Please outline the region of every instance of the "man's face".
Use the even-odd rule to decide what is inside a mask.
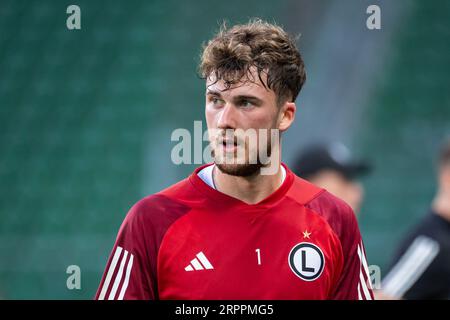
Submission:
[[[214,77],[206,80],[206,102],[205,113],[207,125],[210,133],[209,137],[214,161],[221,171],[228,174],[238,176],[249,176],[255,174],[262,166],[257,155],[261,152],[269,156],[271,152],[271,143],[277,143],[280,141],[270,141],[270,129],[279,129],[280,109],[277,105],[277,97],[273,90],[266,89],[260,81],[254,70],[250,78],[256,82],[244,81],[233,85],[228,90],[223,80],[215,81]],[[266,75],[262,73],[262,80],[266,82]],[[258,129],[267,129],[267,131],[262,131]]]

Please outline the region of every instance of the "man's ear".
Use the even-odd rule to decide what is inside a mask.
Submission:
[[[279,120],[278,129],[282,132],[286,131],[291,125],[293,122],[295,118],[296,107],[295,102],[286,102],[282,105],[280,109]]]

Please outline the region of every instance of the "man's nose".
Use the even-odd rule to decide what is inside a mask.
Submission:
[[[225,129],[230,128],[235,129],[236,127],[236,121],[237,111],[235,107],[231,104],[230,103],[226,103],[219,113],[218,118],[217,127],[221,129]]]

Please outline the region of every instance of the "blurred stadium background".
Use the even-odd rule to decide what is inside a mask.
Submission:
[[[195,166],[176,166],[171,163],[170,152],[175,143],[169,139],[174,128],[193,128],[193,120],[203,120],[203,82],[195,75],[200,45],[216,31],[219,21],[244,22],[251,17],[259,17],[282,24],[290,33],[301,34],[299,42],[307,67],[308,79],[298,101],[299,108],[295,125],[285,137],[284,160],[290,165],[299,149],[314,141],[342,141],[374,164],[376,170],[365,179],[366,199],[359,219],[370,263],[379,265],[383,272],[400,237],[427,209],[434,192],[433,162],[440,140],[450,133],[450,2],[413,0],[391,1],[332,0],[238,1],[180,1],[170,0],[134,1],[49,1],[1,0],[0,5],[0,299],[91,299],[95,292],[119,227],[129,207],[138,200],[167,186],[188,175]],[[381,5],[382,30],[369,31],[366,27],[366,7],[371,4]],[[81,30],[71,31],[66,28],[66,7],[75,3],[81,7]],[[68,290],[66,269],[70,264],[81,267],[81,290]]]

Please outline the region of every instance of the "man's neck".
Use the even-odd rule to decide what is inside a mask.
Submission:
[[[214,184],[217,190],[232,197],[236,198],[248,204],[254,204],[260,202],[278,189],[281,185],[283,180],[283,176],[281,168],[273,175],[265,175],[257,174],[247,177],[234,176],[224,173],[216,166],[214,166],[213,173]]]

